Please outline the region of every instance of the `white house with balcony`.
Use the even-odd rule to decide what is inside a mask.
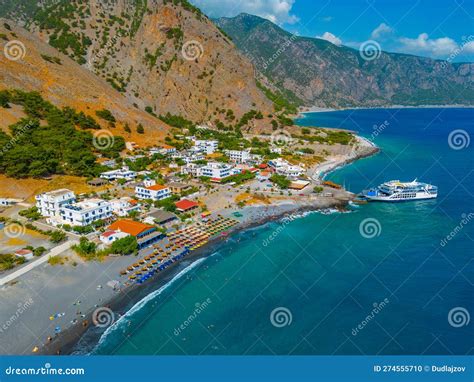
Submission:
[[[60,219],[55,221],[57,222],[51,221],[52,223],[67,224],[74,226],[86,226],[97,220],[105,220],[112,217],[112,207],[110,203],[104,200],[96,198],[92,199],[88,199],[80,202],[65,205],[60,208]]]
[[[200,151],[206,154],[206,155],[213,154],[218,148],[218,141],[216,140],[203,140],[193,139],[194,145],[194,150],[196,151]]]
[[[203,160],[205,159],[205,156],[199,152],[194,152],[196,153],[192,153],[184,155],[182,158],[186,163],[190,163]]]
[[[234,175],[240,173],[240,170],[235,168],[229,164],[217,162],[210,162],[206,165],[200,168],[200,176],[204,176],[216,180],[220,180],[229,176]]]
[[[275,158],[277,159],[270,160],[268,163],[270,167],[274,168],[276,173],[280,175],[283,175],[289,178],[296,178],[304,174],[305,170],[302,166],[292,165],[285,160],[280,158]]]
[[[197,177],[201,176],[201,169],[205,166],[201,164],[192,163],[188,163],[187,165],[181,167],[181,174],[186,175],[190,175],[193,177]]]
[[[225,150],[224,153],[229,157],[230,161],[237,163],[257,162],[262,160],[262,156],[254,154],[251,154],[250,150]]]
[[[123,179],[127,181],[129,181],[135,179],[137,175],[137,173],[133,171],[129,170],[129,168],[125,166],[120,169],[104,172],[100,174],[100,178],[111,180]]]
[[[110,200],[110,205],[111,203],[113,213],[121,217],[128,216],[130,213],[135,211],[140,212],[140,207],[136,201],[129,197],[121,197],[123,198],[114,199]]]
[[[76,197],[73,191],[66,189],[58,189],[53,191],[42,193],[35,196],[36,202],[36,206],[43,217],[60,217],[60,208],[65,205],[73,203],[76,201]]]
[[[135,194],[137,198],[144,199],[151,199],[155,201],[165,199],[171,196],[171,191],[168,186],[156,184],[155,180],[145,180],[143,185],[136,186],[135,190]]]

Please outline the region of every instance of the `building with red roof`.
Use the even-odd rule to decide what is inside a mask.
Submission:
[[[188,212],[196,209],[199,207],[198,203],[195,202],[190,200],[184,199],[181,200],[175,203],[176,207],[177,207],[177,211],[182,212]]]
[[[127,219],[122,219],[116,221],[109,226],[108,229],[114,231],[118,231],[123,232],[136,237],[140,249],[150,245],[154,243],[160,239],[164,236],[161,232],[158,232],[155,226],[146,224],[139,222]]]

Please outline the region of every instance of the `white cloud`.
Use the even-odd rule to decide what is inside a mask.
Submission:
[[[462,49],[464,52],[469,54],[474,53],[474,41],[468,41],[470,42],[466,42],[462,47]]]
[[[284,23],[293,24],[300,20],[299,18],[291,13],[291,10],[295,0],[247,0],[243,1],[235,0],[189,0],[198,7],[210,17],[232,17],[242,13],[247,13],[265,18],[280,25]]]
[[[393,28],[384,23],[381,23],[379,26],[372,31],[371,36],[372,39],[379,39],[393,32]]]
[[[329,32],[325,32],[322,36],[316,36],[316,38],[323,39],[332,43],[335,45],[339,46],[342,44],[342,40],[333,34]]]
[[[458,44],[452,39],[448,37],[444,37],[435,39],[430,39],[428,33],[421,33],[418,37],[414,39],[403,37],[398,40],[401,44],[400,50],[406,52],[417,54],[426,54],[430,55],[434,57],[439,57],[446,56],[458,49]]]

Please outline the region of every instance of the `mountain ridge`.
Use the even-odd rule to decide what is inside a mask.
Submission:
[[[365,107],[388,106],[396,104],[411,105],[434,104],[474,104],[474,63],[460,63],[452,64],[445,61],[405,54],[391,53],[380,50],[373,59],[367,51],[365,59],[359,51],[345,46],[338,46],[321,39],[293,35],[267,20],[250,14],[241,14],[235,17],[215,19],[216,24],[230,36],[236,45],[254,64],[259,72],[280,91],[290,92],[306,106],[329,107]]]
[[[18,22],[22,23],[37,36],[107,81],[140,109],[154,115],[167,114],[181,115],[195,122],[205,122],[225,119],[226,110],[231,109],[237,118],[254,108],[266,113],[272,112],[272,105],[255,83],[252,65],[201,11],[184,0],[121,0],[111,3],[95,0],[84,2],[79,0],[69,1],[64,0],[48,1],[36,5],[37,9],[31,10],[37,2],[30,0],[21,0],[19,11],[4,6],[3,12]]]

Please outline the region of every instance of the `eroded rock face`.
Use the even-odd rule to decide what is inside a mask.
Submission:
[[[26,91],[37,91],[46,99],[59,108],[69,107],[93,117],[105,129],[109,129],[113,134],[121,135],[127,140],[135,141],[142,146],[155,144],[162,140],[169,130],[169,126],[153,116],[137,108],[122,94],[113,88],[104,80],[47,44],[33,34],[20,27],[14,25],[10,20],[0,19],[0,33],[15,50],[11,50],[11,54],[18,54],[11,59],[4,54],[0,54],[0,90],[7,89],[18,89]],[[2,108],[2,116],[0,120],[0,129],[7,130],[8,126],[19,121],[25,115],[13,105],[9,108]],[[108,109],[116,120],[113,129],[108,122],[96,116],[95,111]],[[139,124],[143,124],[147,135],[137,134],[136,129]],[[130,132],[125,131],[125,125],[129,126]]]
[[[112,2],[97,0],[85,2],[63,0],[50,5],[45,1],[42,11],[31,14],[14,15],[17,19],[26,20],[28,28],[49,43],[107,81],[141,109],[158,114],[179,114],[195,121],[205,121],[220,115],[215,109],[232,109],[237,117],[253,108],[264,112],[272,110],[272,106],[255,84],[253,66],[217,28],[205,15],[185,1],[178,2],[163,0],[148,1],[142,0],[119,0]]]
[[[361,52],[347,47],[334,45],[324,40],[294,36],[268,21],[252,15],[242,14],[233,18],[222,18],[216,21],[217,25],[229,34],[241,51],[250,58],[258,70],[272,82],[277,88],[291,92],[307,106],[334,107],[398,105],[443,104],[474,104],[473,64],[453,64],[443,61],[409,55],[387,53],[379,50],[374,57],[369,53],[364,56]]]

